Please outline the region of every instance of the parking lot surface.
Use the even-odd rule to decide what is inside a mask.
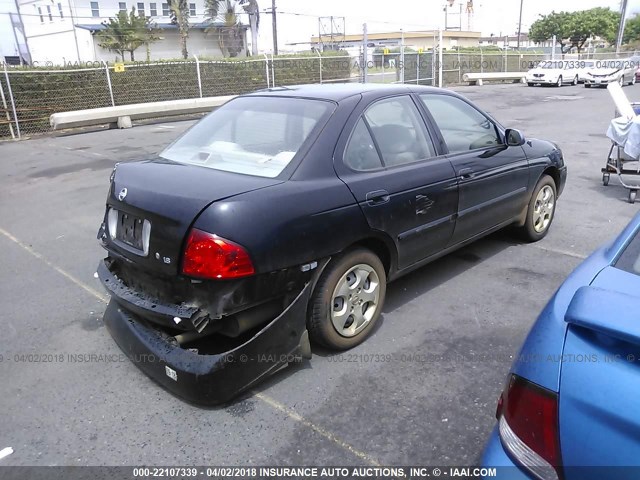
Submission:
[[[194,122],[190,121],[149,124],[126,130],[107,130],[51,136],[0,144],[0,291],[3,330],[0,339],[0,449],[10,445],[16,452],[1,461],[3,465],[468,465],[477,462],[494,421],[495,404],[514,355],[540,310],[561,282],[582,259],[621,230],[639,208],[626,201],[627,193],[613,177],[609,187],[602,186],[600,171],[611,143],[604,135],[615,108],[606,91],[579,87],[531,88],[519,84],[455,88],[497,118],[503,125],[522,130],[526,136],[558,141],[570,171],[549,236],[537,244],[521,244],[507,232],[499,232],[390,284],[382,319],[373,335],[356,349],[338,354],[314,347],[312,361],[285,369],[225,408],[203,409],[185,403],[158,387],[123,356],[101,322],[107,297],[93,274],[104,253],[96,241],[113,164],[155,154]],[[631,101],[640,100],[640,85],[624,88]]]

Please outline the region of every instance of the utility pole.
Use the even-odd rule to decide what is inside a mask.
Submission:
[[[278,50],[277,29],[276,0],[272,0],[272,27],[273,43],[273,47],[274,55],[278,55]]]
[[[363,79],[363,83],[367,83],[368,67],[367,65],[368,61],[368,52],[367,48],[368,40],[367,24],[365,22],[363,25]]]
[[[518,34],[517,43],[517,48],[519,51],[520,47],[521,29],[522,25],[523,0],[521,0],[520,3],[520,9],[518,27],[518,31],[517,36]]]
[[[626,13],[628,0],[621,0],[621,15],[618,32],[616,44],[616,54],[619,54],[623,39],[624,32],[626,20]]]

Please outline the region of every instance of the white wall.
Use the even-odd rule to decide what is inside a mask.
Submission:
[[[18,49],[16,44],[15,37],[11,20],[10,13],[16,13],[17,11],[13,0],[0,0],[0,27],[0,60],[4,61],[4,56],[18,56]]]
[[[201,30],[190,30],[187,42],[188,53],[191,58],[194,54],[200,57],[223,57],[215,34],[207,35]],[[150,60],[171,59],[176,59],[181,58],[181,45],[179,39],[179,35],[177,30],[165,30],[160,33],[162,39],[150,45]],[[97,41],[94,36],[96,56],[96,60],[103,60],[109,62],[114,62],[117,54],[104,49],[98,46]],[[134,51],[135,61],[146,61],[146,48],[143,46]],[[125,60],[129,62],[129,54],[125,52]]]
[[[25,27],[26,34],[33,61],[37,65],[92,62],[96,60],[113,62],[117,55],[99,47],[94,35],[88,30],[76,25],[98,25],[116,15],[119,11],[119,0],[98,0],[98,16],[93,16],[90,0],[18,0],[19,8]],[[189,34],[187,45],[190,56],[222,57],[216,34],[206,35],[202,29],[192,29]],[[181,58],[181,49],[177,29],[161,30],[161,40],[152,44],[150,48],[150,60]],[[158,16],[150,18],[157,23],[164,24],[170,23],[170,18],[162,15],[162,0],[144,0],[145,15],[150,16],[150,4],[155,3]],[[191,0],[196,6],[196,16],[190,16],[190,24],[197,24],[204,21],[204,0]],[[146,49],[144,45],[135,51],[135,60],[146,61]],[[138,4],[137,0],[125,0],[127,11]],[[2,40],[3,45],[11,44]],[[47,8],[51,10],[51,19]],[[4,2],[14,0],[0,0]],[[244,50],[240,55],[244,56]]]

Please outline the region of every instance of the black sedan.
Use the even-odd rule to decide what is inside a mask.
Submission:
[[[146,373],[173,392],[198,404],[222,403],[279,368],[311,356],[310,341],[334,349],[350,349],[364,340],[376,324],[383,307],[387,283],[441,256],[501,228],[512,226],[528,241],[538,241],[548,233],[567,173],[561,150],[551,142],[524,138],[520,131],[505,128],[461,96],[446,90],[415,86],[374,86],[347,84],[276,88],[238,97],[204,118],[154,159],[118,165],[112,175],[105,216],[97,237],[109,254],[98,266],[98,276],[112,297],[103,320],[118,344]]]

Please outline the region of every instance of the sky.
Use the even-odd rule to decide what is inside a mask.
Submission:
[[[444,16],[443,9],[446,0],[407,0],[394,2],[377,0],[276,0],[278,15],[278,42],[281,50],[294,48],[286,44],[310,41],[310,37],[318,34],[318,16],[330,16],[345,17],[346,33],[362,33],[362,23],[366,22],[369,32],[393,31],[402,28],[407,31],[436,29],[440,26],[444,26]],[[520,5],[520,0],[474,0],[474,14],[470,30],[479,31],[484,35],[501,35],[514,34],[517,30]],[[529,26],[542,14],[563,10],[568,11],[581,10],[596,7],[609,7],[617,11],[620,6],[619,0],[529,0],[523,0],[523,31],[527,31]],[[261,50],[270,50],[272,43],[271,15],[262,13],[260,21],[259,46]],[[629,0],[628,13],[640,12],[640,0]],[[272,0],[258,0],[261,11],[270,9]],[[459,25],[458,17],[452,14],[448,17],[450,25]],[[460,0],[455,0],[454,6],[451,12],[459,11]],[[467,30],[467,16],[463,13],[463,29]]]
[[[392,2],[385,0],[276,0],[278,15],[278,42],[281,51],[308,49],[311,36],[318,35],[318,17],[345,17],[345,33],[362,33],[362,24],[366,22],[369,32],[397,31],[401,28],[407,31],[429,30],[444,26],[444,15],[443,10],[446,0],[407,0]],[[474,13],[470,30],[480,31],[484,36],[516,34],[521,0],[474,0]],[[621,0],[523,0],[522,30],[526,32],[539,15],[561,10],[572,11],[598,7],[609,7],[618,11]],[[262,13],[261,18],[258,44],[261,51],[270,52],[273,44],[272,39],[271,14]],[[461,0],[455,0],[449,19],[449,25],[459,25],[459,18],[452,12],[458,12]],[[15,7],[15,0],[0,0],[0,12],[13,11]],[[640,12],[640,0],[629,0],[629,15]],[[264,12],[270,9],[272,0],[258,0],[260,10]],[[8,22],[0,22],[0,30],[11,27],[7,18],[0,18]],[[467,31],[467,15],[463,14],[463,29]],[[247,16],[242,16],[243,23],[248,23]],[[299,43],[295,47],[287,44]]]

